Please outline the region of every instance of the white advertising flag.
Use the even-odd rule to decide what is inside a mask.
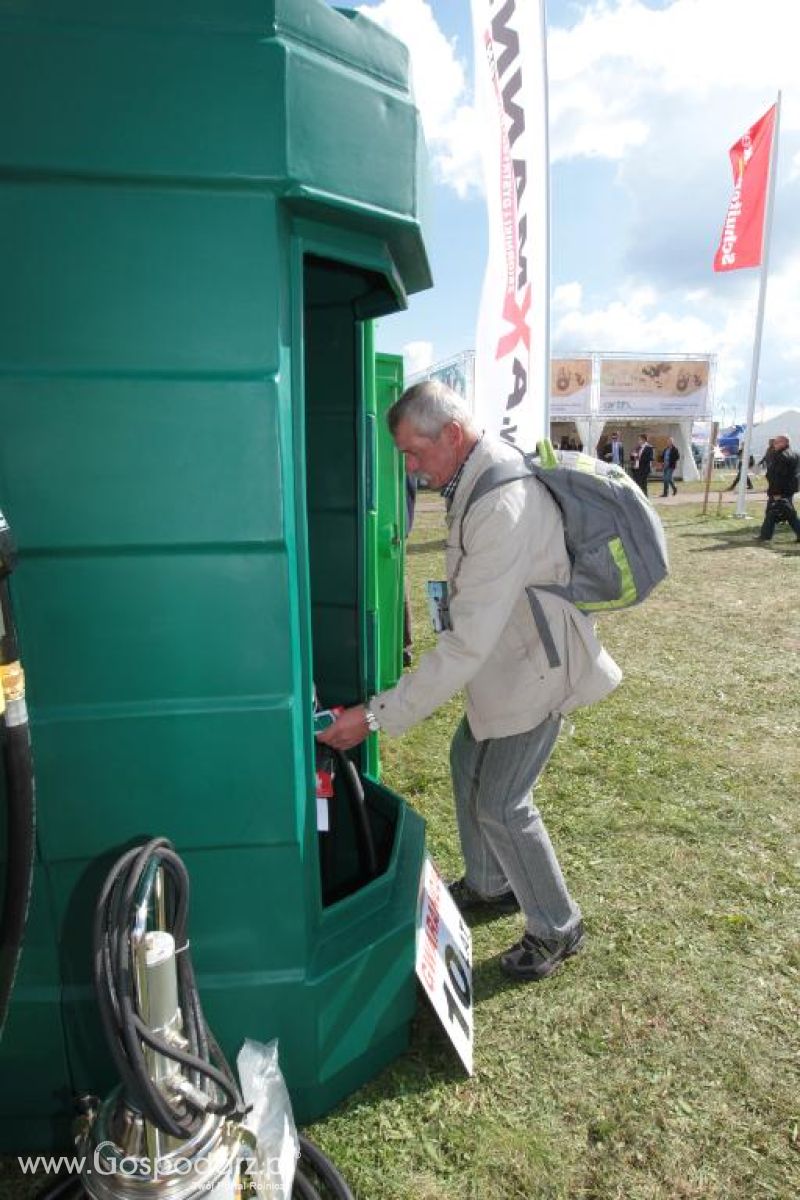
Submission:
[[[549,354],[549,279],[547,93],[544,0],[471,0],[475,49],[475,85],[486,193],[488,225],[488,254],[476,332],[475,411],[477,422],[490,433],[531,451],[548,430]]]

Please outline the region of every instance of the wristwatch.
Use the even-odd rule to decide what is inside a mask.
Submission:
[[[371,708],[366,705],[364,707],[364,717],[369,730],[372,733],[376,733],[380,730],[381,726]]]

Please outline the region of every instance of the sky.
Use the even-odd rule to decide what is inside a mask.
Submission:
[[[772,241],[755,418],[764,419],[800,405],[800,58],[793,30],[796,0],[547,0],[550,135],[551,237],[551,347],[553,354],[612,351],[717,355],[713,410],[723,424],[745,419],[760,275],[756,268],[715,274],[711,266],[733,188],[728,148],[783,94]],[[408,310],[378,322],[377,348],[404,356],[407,375],[473,347],[487,245],[485,205],[473,107],[473,55],[470,0],[371,0],[358,8],[409,45],[416,98],[428,147],[430,179],[425,234],[434,280],[433,290],[410,296]]]

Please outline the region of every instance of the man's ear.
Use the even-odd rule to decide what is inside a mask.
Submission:
[[[463,427],[457,421],[451,421],[443,429],[448,445],[454,449],[459,450],[463,447],[465,436]]]

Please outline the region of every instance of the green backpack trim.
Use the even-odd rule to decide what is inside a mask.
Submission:
[[[584,612],[598,612],[628,607],[632,606],[638,598],[638,591],[629,562],[621,539],[617,537],[612,539],[607,543],[609,551],[620,573],[621,585],[619,596],[611,600],[593,602],[589,601],[575,601],[575,607]]]

